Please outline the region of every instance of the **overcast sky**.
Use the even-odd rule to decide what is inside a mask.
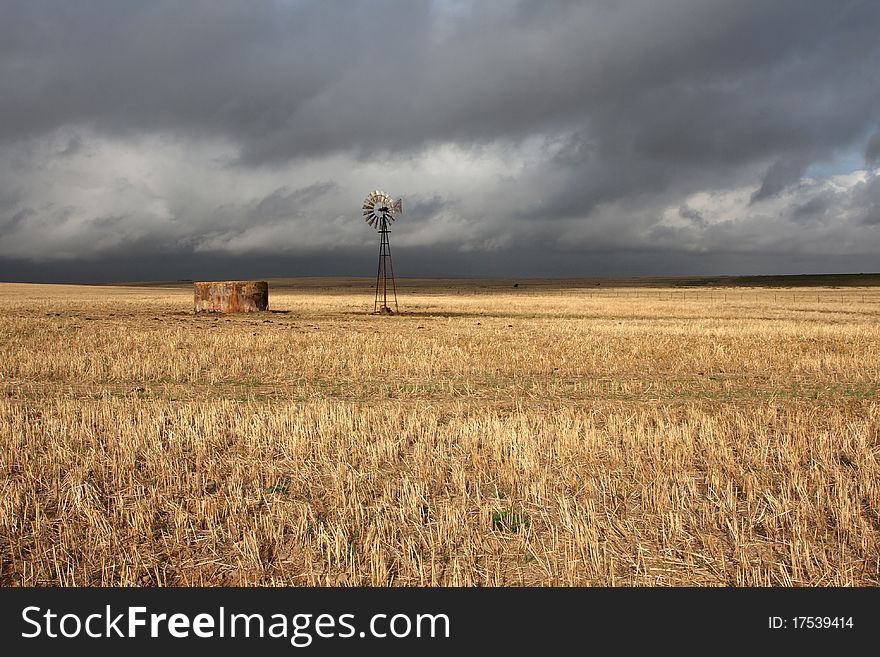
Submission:
[[[404,199],[404,213],[392,227],[391,244],[398,276],[613,276],[880,271],[880,1],[810,0],[381,1],[48,2],[0,0],[0,280],[95,281],[374,274],[379,237],[361,218],[362,199],[374,188]]]

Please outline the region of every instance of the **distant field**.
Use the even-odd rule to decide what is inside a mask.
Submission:
[[[246,315],[193,315],[191,283],[109,287],[0,284],[0,582],[4,585],[516,585],[877,586],[880,580],[880,290],[866,277],[824,279],[825,285],[642,280],[638,288],[623,281],[400,281],[400,316],[373,316],[369,279],[296,279],[270,282],[270,312]]]
[[[598,287],[615,288],[668,288],[695,287],[719,288],[740,287],[772,287],[783,288],[806,287],[880,287],[880,273],[862,273],[858,274],[815,274],[760,276],[714,276],[552,279],[418,279],[410,278],[398,279],[397,286],[404,291],[447,291],[466,290],[470,292],[496,290],[515,287],[524,290],[538,290],[582,289]],[[304,278],[267,279],[274,289],[312,290],[318,288],[327,288],[335,291],[362,290],[370,285],[375,279],[363,278],[333,278],[312,277]],[[189,288],[192,282],[188,280],[124,283],[116,284],[121,286]]]

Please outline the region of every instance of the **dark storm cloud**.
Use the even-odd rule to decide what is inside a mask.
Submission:
[[[833,206],[835,200],[834,195],[829,193],[829,194],[818,195],[803,203],[795,207],[792,212],[792,220],[796,222],[801,223],[812,221],[818,221],[824,218],[829,209]]]
[[[761,187],[751,195],[751,204],[778,195],[781,191],[799,180],[806,170],[808,164],[802,160],[777,160],[768,168],[763,177]]]
[[[277,221],[298,216],[313,203],[325,195],[335,190],[338,186],[334,181],[323,181],[292,191],[288,188],[281,188],[262,198],[234,208],[232,214],[236,216],[243,215],[247,220],[248,225]],[[221,210],[229,211],[229,207]]]
[[[440,194],[433,194],[429,196],[417,196],[406,199],[405,212],[406,222],[422,223],[430,221],[439,217],[442,213],[454,210],[460,207],[460,203],[456,200],[445,197]]]
[[[856,185],[851,196],[847,199],[849,203],[849,210],[854,213],[860,223],[874,227],[880,225],[880,175],[874,175],[867,180]]]
[[[686,204],[684,204],[679,208],[678,213],[680,217],[691,220],[695,224],[702,227],[706,226],[706,220],[702,213]]]
[[[880,163],[880,129],[877,129],[868,142],[865,151],[865,159],[868,164],[872,165]]]
[[[416,1],[243,3],[239,2],[114,2],[7,2],[0,35],[4,60],[0,81],[7,91],[0,99],[0,136],[7,139],[45,132],[63,124],[84,122],[104,130],[209,132],[236,140],[246,161],[279,160],[331,150],[409,148],[433,140],[484,141],[540,133],[568,123],[592,122],[594,138],[613,151],[624,148],[667,160],[726,161],[773,154],[777,148],[815,144],[833,146],[860,133],[867,119],[875,118],[878,3],[795,0],[774,2],[684,0],[671,2],[577,3],[526,2],[509,10],[508,3],[477,3],[471,14],[446,17],[453,3]]]
[[[4,2],[0,32],[0,172],[0,227],[14,241],[0,257],[89,258],[93,250],[149,258],[156,249],[279,249],[284,225],[320,252],[338,229],[343,251],[358,241],[353,230],[333,223],[350,204],[355,219],[364,166],[413,162],[395,180],[422,184],[404,203],[412,228],[470,222],[460,246],[486,245],[497,267],[524,263],[516,250],[528,244],[535,269],[559,269],[559,249],[570,242],[640,254],[655,267],[682,265],[675,244],[691,244],[690,253],[769,253],[767,266],[781,266],[791,221],[813,226],[796,248],[821,258],[830,242],[864,244],[871,234],[858,232],[877,223],[875,176],[834,193],[800,185],[807,171],[854,151],[874,166],[880,158],[880,3],[867,0],[684,0],[467,2],[403,0],[295,2],[40,2]],[[419,173],[437,148],[451,145],[477,160],[487,154],[483,190],[473,190],[454,177],[454,161],[432,181]],[[740,216],[720,218],[687,200],[693,194],[747,188]],[[159,174],[170,158],[150,160],[154,135],[195,154],[183,181]],[[240,190],[214,201],[223,168],[241,177]],[[326,157],[340,157],[336,171],[312,171]],[[661,222],[668,209],[689,228]],[[57,248],[40,247],[51,227]],[[114,157],[128,166],[118,174],[108,162]],[[271,176],[287,171],[294,177],[288,183]],[[59,187],[46,201],[49,182]],[[110,142],[123,154],[108,155]],[[324,234],[310,223],[325,221]]]
[[[314,210],[315,203],[338,188],[334,181],[322,181],[294,190],[284,187],[275,190],[263,197],[251,199],[246,202],[220,206],[210,213],[210,224],[193,235],[189,242],[198,249],[212,249],[224,244],[231,245],[240,240],[251,230],[287,224],[292,232],[296,232],[296,221],[304,219],[306,215]],[[263,248],[254,250],[273,251],[273,245],[276,249],[281,245],[268,243]]]
[[[350,92],[349,103],[365,93],[359,104],[373,121],[387,111],[380,58],[392,34],[398,47],[407,47],[409,33],[425,20],[426,7],[410,2],[349,3],[129,2],[108,1],[75,3],[37,2],[6,3],[0,35],[3,60],[0,70],[0,87],[13,91],[0,97],[0,138],[11,139],[48,132],[61,125],[82,123],[110,133],[134,133],[167,130],[183,133],[209,134],[232,138],[245,149],[274,150],[280,136],[290,148],[284,158],[335,147],[338,116],[327,116],[314,123],[301,119],[301,112],[321,111],[321,96],[341,84]],[[371,73],[362,80],[354,73]]]
[[[86,147],[82,138],[78,135],[74,135],[69,138],[66,146],[58,154],[59,156],[64,157],[74,156],[83,152]]]
[[[11,215],[0,224],[3,230],[15,230],[25,222],[27,218],[35,214],[34,208],[27,207]]]

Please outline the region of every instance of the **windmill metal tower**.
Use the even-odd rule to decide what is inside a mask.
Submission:
[[[379,190],[375,190],[366,197],[363,206],[363,213],[365,221],[371,226],[376,228],[380,234],[379,262],[375,290],[374,313],[392,314],[398,311],[395,279],[388,235],[390,231],[388,227],[394,220],[394,213],[402,214],[402,200],[393,201],[390,196]],[[393,311],[388,304],[388,295],[389,279],[393,297],[394,307]]]

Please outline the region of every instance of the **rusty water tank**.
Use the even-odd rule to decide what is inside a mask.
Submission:
[[[221,281],[217,282],[194,282],[194,312],[252,312],[268,310],[268,283],[264,281]]]

